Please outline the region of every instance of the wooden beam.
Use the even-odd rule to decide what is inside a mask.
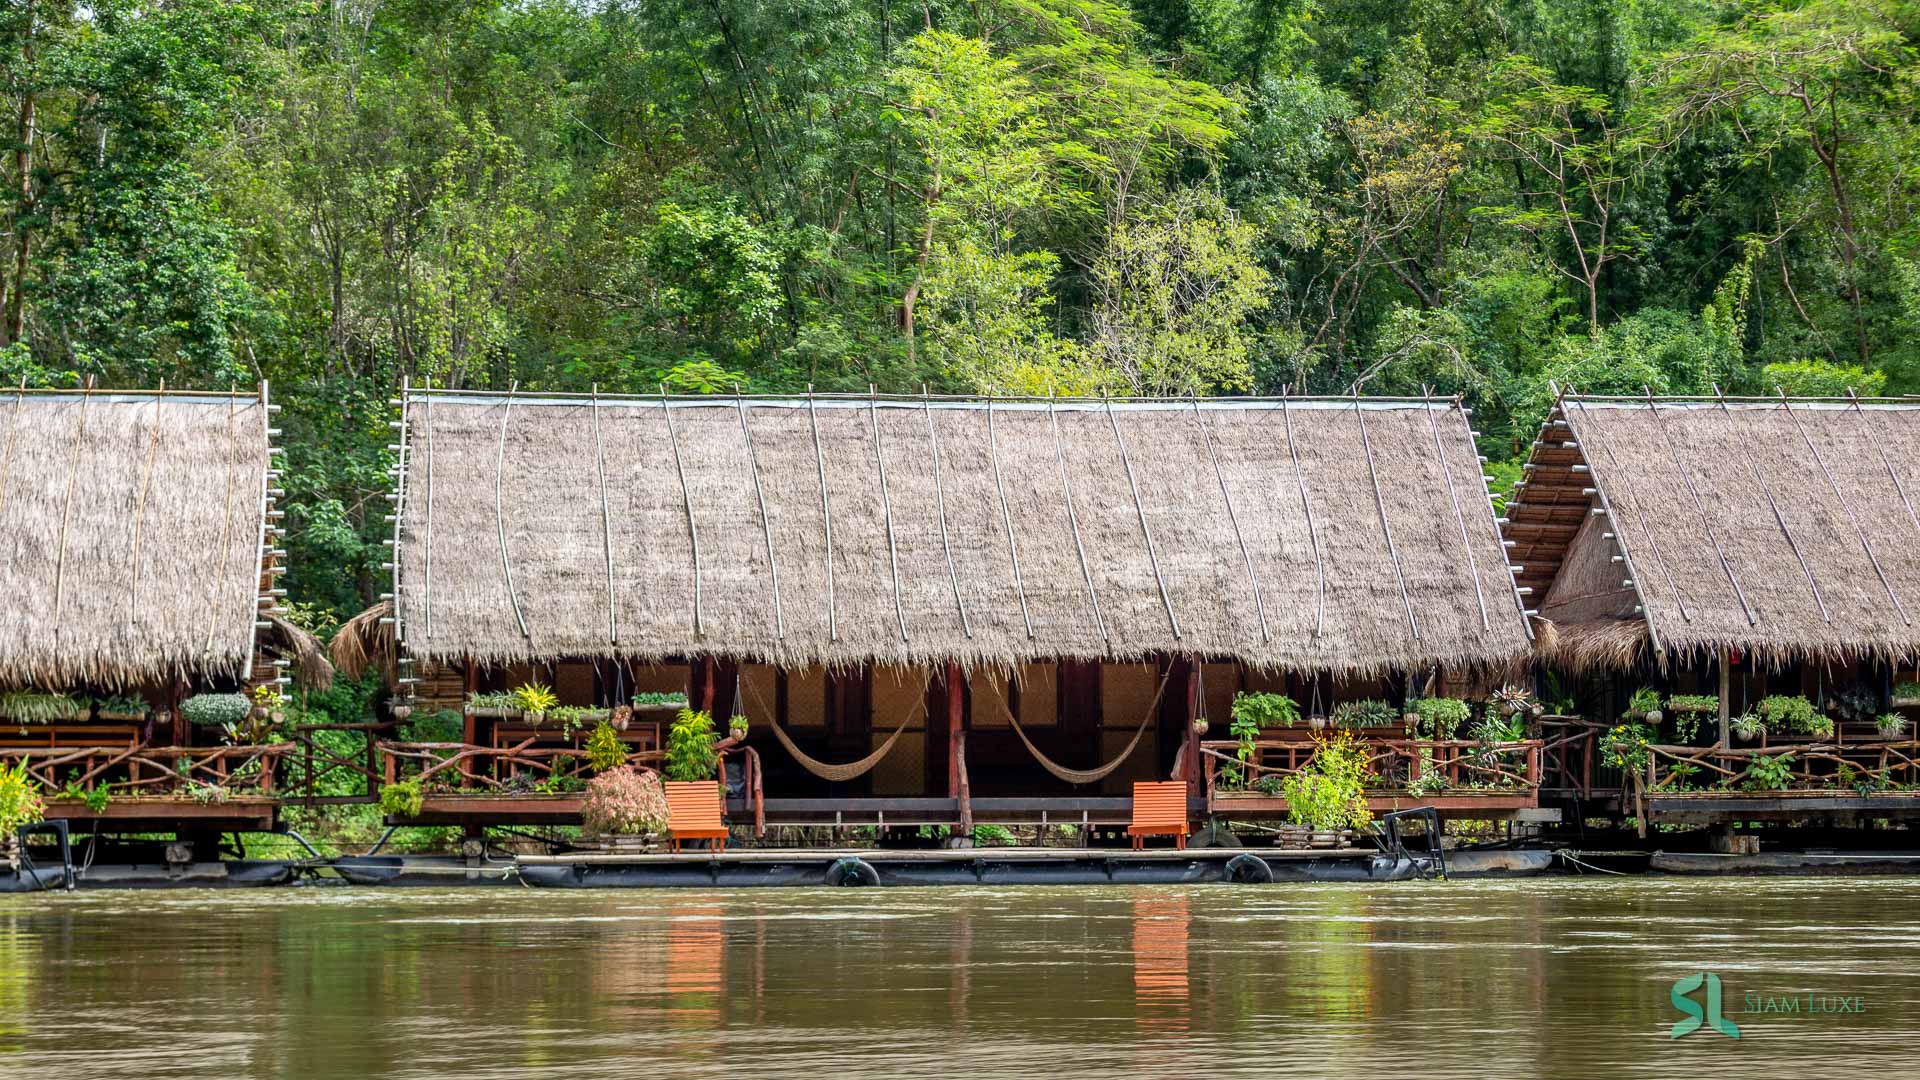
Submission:
[[[923,398],[923,411],[926,419],[931,456],[938,522],[952,593],[965,639],[972,639],[970,623],[958,583],[956,565],[950,540],[945,504],[940,451],[936,427],[930,407],[930,395]],[[923,395],[927,391],[923,385]]]
[[[596,382],[591,389],[592,396],[590,404],[600,507],[602,511],[603,539],[603,550],[605,566],[609,644],[618,645],[615,574],[611,538],[611,514],[600,420],[600,411]]]
[[[958,664],[950,661],[946,666],[946,732],[948,740],[947,766],[948,770],[948,797],[959,800],[960,827],[970,836],[972,828],[972,816],[964,757],[965,752],[964,709],[964,676]]]

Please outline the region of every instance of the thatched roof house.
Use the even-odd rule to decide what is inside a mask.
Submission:
[[[1647,654],[1685,659],[1732,648],[1769,662],[1846,657],[1910,658],[1920,651],[1920,425],[1920,400],[1664,399],[1566,396],[1543,428],[1505,526],[1522,586],[1533,589],[1541,617],[1554,624],[1557,658],[1575,669],[1628,666]]]
[[[1454,400],[993,401],[907,398],[590,398],[413,391],[405,399],[396,587],[399,638],[410,655],[432,661],[516,662],[602,654],[650,660],[704,654],[791,665],[943,662],[998,665],[1045,658],[1130,659],[1161,653],[1209,655],[1269,667],[1349,673],[1508,663],[1528,649],[1528,635],[1490,510],[1466,416]]]
[[[158,683],[193,675],[235,675],[248,669],[254,656],[269,502],[269,410],[263,390],[241,394],[18,391],[0,395],[0,596],[0,685],[119,687]]]

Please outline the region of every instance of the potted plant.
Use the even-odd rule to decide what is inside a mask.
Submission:
[[[632,705],[622,704],[614,706],[610,711],[609,721],[616,731],[625,732],[631,723],[633,713]]]
[[[1334,727],[1349,730],[1389,727],[1400,719],[1400,714],[1388,702],[1378,699],[1359,699],[1335,704],[1331,719]]]
[[[1651,687],[1642,687],[1631,694],[1625,710],[1625,718],[1629,720],[1643,720],[1656,725],[1661,721],[1660,694]]]
[[[1765,719],[1756,712],[1749,712],[1730,719],[1729,728],[1734,738],[1741,742],[1755,742],[1767,733],[1767,725]]]
[[[1904,681],[1895,685],[1892,692],[1891,704],[1895,706],[1910,707],[1920,706],[1920,683],[1909,681]]]
[[[514,689],[512,694],[515,704],[520,710],[529,724],[537,726],[543,723],[549,710],[553,709],[559,705],[559,699],[552,689],[540,683],[528,683]]]
[[[96,699],[94,707],[95,716],[102,721],[121,722],[139,722],[145,719],[148,710],[145,700],[136,695],[112,695]]]
[[[717,741],[711,714],[682,707],[669,730],[664,767],[667,778],[682,782],[715,779],[719,758],[714,747]]]
[[[1416,721],[1416,734],[1421,738],[1436,741],[1452,740],[1459,727],[1471,719],[1471,708],[1467,701],[1453,698],[1437,697],[1422,699],[1415,703]]]
[[[1815,708],[1812,702],[1800,695],[1771,695],[1761,701],[1757,709],[1767,722],[1768,730],[1776,732],[1788,731],[1819,737],[1831,736],[1834,730],[1833,719]]]
[[[1315,847],[1339,847],[1350,839],[1351,831],[1372,821],[1364,790],[1369,773],[1367,751],[1354,741],[1350,733],[1343,731],[1316,740],[1315,754],[1303,768],[1285,778],[1282,784],[1291,823],[1313,830],[1310,842]]]
[[[191,696],[180,702],[180,712],[188,722],[198,726],[220,729],[236,728],[246,722],[254,707],[247,696],[237,693],[204,693]]]
[[[80,702],[65,694],[26,689],[0,693],[0,714],[20,724],[43,724],[73,721],[80,718],[83,708]]]
[[[1666,701],[1667,708],[1674,716],[1676,741],[1683,744],[1691,744],[1695,740],[1703,716],[1717,712],[1719,704],[1718,697],[1709,695],[1673,695]]]
[[[737,743],[745,741],[749,730],[749,720],[744,714],[737,713],[729,719],[728,736]],[[1199,725],[1203,733],[1205,725],[1204,721],[1200,721]]]
[[[581,811],[584,832],[600,838],[602,847],[622,851],[650,851],[658,844],[658,834],[667,827],[668,809],[664,787],[657,772],[622,764],[588,780]]]
[[[1253,725],[1256,731],[1295,727],[1300,722],[1301,716],[1298,704],[1286,694],[1243,692],[1235,696],[1231,710],[1232,718],[1236,722],[1244,720]]]
[[[628,752],[624,742],[609,721],[601,721],[589,735],[584,749],[588,764],[596,773],[604,773],[625,765],[628,759]]]
[[[466,706],[467,712],[476,717],[511,720],[520,718],[522,714],[516,694],[510,691],[503,692],[473,692],[468,695]]]
[[[1886,712],[1875,718],[1875,727],[1878,734],[1885,738],[1896,738],[1905,733],[1908,726],[1908,722],[1905,717],[1896,712]]]

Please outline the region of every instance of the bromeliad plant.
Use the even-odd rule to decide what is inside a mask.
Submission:
[[[522,710],[531,722],[538,723],[551,710],[559,705],[559,699],[552,689],[540,683],[529,683],[514,689],[512,695],[516,707]]]
[[[682,708],[669,729],[664,767],[667,778],[677,781],[699,781],[715,778],[718,756],[714,746],[717,741],[712,718],[709,712]]]
[[[1338,731],[1329,736],[1316,739],[1316,750],[1309,764],[1284,779],[1282,789],[1287,800],[1290,818],[1294,823],[1322,831],[1363,827],[1373,819],[1365,798],[1365,786],[1370,773],[1367,751],[1347,731]]]

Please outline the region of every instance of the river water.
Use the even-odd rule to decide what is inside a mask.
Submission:
[[[0,1075],[91,1077],[821,1077],[1507,1077],[1778,1077],[1920,1075],[1920,930],[1913,917],[1920,881],[1884,879],[1587,879],[1343,886],[687,891],[386,890],[322,888],[213,892],[122,892],[0,898]],[[1699,972],[1717,974],[1737,1041],[1706,1026],[1675,1040],[1673,982]],[[1747,1011],[1793,998],[1801,1013]]]

